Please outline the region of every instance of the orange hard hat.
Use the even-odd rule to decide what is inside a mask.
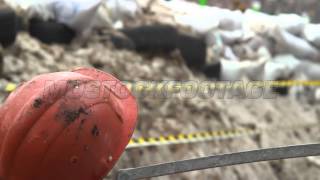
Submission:
[[[0,180],[97,180],[102,179],[112,168],[125,149],[133,133],[137,117],[137,105],[135,99],[126,87],[118,80],[109,74],[91,68],[82,68],[69,72],[62,72],[40,75],[23,84],[9,96],[4,104],[0,109]]]

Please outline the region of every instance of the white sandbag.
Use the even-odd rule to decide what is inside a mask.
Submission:
[[[207,6],[203,6],[196,3],[178,0],[170,1],[160,0],[160,4],[165,7],[172,11],[176,22],[181,25],[190,27],[194,30],[201,33],[206,33],[213,29],[234,30],[241,29],[242,25],[242,20],[243,14],[239,11],[233,11],[216,7]]]
[[[79,33],[85,32],[86,31],[92,27],[94,19],[100,6],[102,2],[101,0],[95,0],[91,1],[87,0],[74,0],[70,1],[58,0],[54,0],[56,1],[50,3],[49,5],[54,13],[55,14],[55,18],[58,22],[63,23],[67,25],[78,32]]]
[[[29,19],[32,18],[36,17],[43,20],[48,21],[46,20],[51,20],[55,19],[56,16],[55,13],[50,5],[46,3],[40,2],[42,3],[33,4],[26,9],[25,9],[24,13],[26,14]]]
[[[41,19],[46,20],[50,19],[54,19],[54,12],[50,11],[48,6],[46,5],[50,2],[48,0],[42,1],[44,0],[4,0],[7,5],[8,5],[24,18],[27,20],[35,16],[40,16]]]
[[[216,29],[219,25],[219,20],[214,16],[214,12],[212,10],[211,12],[211,7],[205,6],[201,6],[198,4],[184,1],[180,0],[169,1],[163,0],[158,0],[157,2],[159,6],[160,6],[167,10],[171,15],[177,24],[189,27],[196,32],[205,34],[212,30],[212,29]]]
[[[40,4],[42,2],[46,2],[43,0],[4,0],[5,3],[14,9],[17,10],[21,9],[26,10],[31,6],[35,4]]]
[[[111,26],[115,22],[123,18],[128,16],[133,18],[139,11],[140,13],[140,8],[136,0],[70,0],[7,0],[11,6],[15,7],[18,9],[23,9],[28,12],[29,18],[33,17],[37,17],[46,20],[53,19],[61,23],[65,24],[76,31],[80,34],[91,29],[94,26]]]
[[[211,31],[207,33],[205,37],[206,39],[206,43],[208,47],[211,46],[217,45],[222,46],[224,45],[223,42],[222,38],[220,34],[214,31]]]
[[[74,0],[70,1],[59,0],[55,0],[55,1],[52,7],[56,15],[56,20],[63,23],[68,25],[79,32],[82,32],[91,27],[108,27],[113,25],[121,20],[126,17],[133,17],[141,11],[141,10],[136,0],[82,0]],[[61,12],[64,8],[65,10]]]
[[[301,35],[301,34],[303,30],[305,25],[309,23],[306,19],[301,16],[300,16],[296,14],[279,14],[275,19],[277,24],[280,28],[285,30],[291,33],[292,34],[297,35]]]
[[[287,77],[291,76],[295,78],[300,77],[302,76],[306,78],[306,80],[319,80],[320,78],[320,64],[312,62],[300,60],[291,55],[280,55],[276,57],[273,60],[268,62],[265,67],[265,76],[264,80],[275,80],[280,77]]]
[[[222,44],[230,45],[234,45],[234,43],[238,42],[242,42],[247,40],[250,39],[249,36],[245,36],[245,32],[241,30],[229,31],[221,30],[217,30],[219,31],[212,31],[206,34],[206,41],[209,46],[215,44],[216,44],[217,40],[221,41]]]
[[[279,55],[273,58],[272,61],[276,63],[285,65],[287,69],[289,69],[291,71],[295,71],[298,66],[304,61],[302,60],[301,60],[292,55],[288,54],[282,54],[284,55]]]
[[[111,19],[109,10],[106,3],[102,3],[98,9],[95,18],[93,20],[93,27],[98,28],[109,28],[113,26],[114,27],[115,22]]]
[[[254,11],[249,9],[244,14],[244,20],[243,22],[245,27],[257,33],[258,34],[268,34],[276,28],[279,27],[279,28],[296,35],[300,35],[302,32],[304,27],[308,22],[306,19],[296,14],[280,14],[276,16],[267,14],[266,13]]]
[[[318,48],[320,49],[320,24],[309,24],[305,26],[303,32],[303,37],[308,41]]]
[[[222,40],[225,44],[231,45],[235,43],[235,42],[239,42],[243,40],[244,34],[245,33],[241,30],[237,30],[233,31],[218,31],[217,33],[221,36]]]
[[[214,29],[218,28],[219,24],[219,22],[218,20],[213,18],[207,17],[205,17],[209,15],[203,13],[195,14],[177,15],[175,17],[175,21],[180,25],[189,27],[196,32],[200,33],[205,34]],[[199,20],[200,19],[202,20]]]
[[[295,70],[295,71],[305,75],[308,79],[309,80],[320,80],[320,65],[317,63],[305,61],[304,61],[300,63]]]
[[[141,12],[141,9],[139,5],[136,0],[107,0],[106,3],[111,15],[112,20],[115,22],[126,17],[130,17],[132,18],[136,16],[137,14]]]
[[[317,63],[306,61],[301,61],[294,71],[295,77],[294,79],[301,81],[318,81],[320,78],[320,65]],[[301,86],[298,86],[292,87],[291,94],[295,95],[294,96],[299,98],[299,97],[307,95],[308,99],[312,101],[319,101],[320,95],[319,87],[308,87],[300,85]]]
[[[266,59],[264,60],[269,61],[272,57],[272,55],[268,48],[264,46],[260,46],[262,47],[259,47],[257,53],[258,59]]]
[[[242,80],[243,77],[244,79],[245,74],[241,67],[241,62],[235,61],[233,61],[221,59],[221,79],[223,81],[237,81]]]
[[[9,4],[19,11],[21,10],[25,11],[29,18],[36,17],[45,20],[53,19],[60,23],[65,24],[79,33],[81,33],[91,28],[95,17],[96,17],[97,11],[101,4],[103,0],[67,0],[69,1],[63,0],[47,0],[43,1],[39,0],[7,0]]]
[[[274,58],[266,63],[264,70],[264,80],[267,81],[273,81],[279,79],[284,79],[294,77],[296,72],[296,68],[301,64],[301,61],[293,56],[291,55],[281,55],[274,57]]]
[[[247,31],[252,31],[257,34],[263,35],[267,35],[271,33],[277,26],[277,22],[276,22],[274,17],[265,13],[254,11],[249,9],[245,11],[243,19],[243,28]]]
[[[254,81],[258,80],[262,80],[263,76],[263,71],[265,64],[267,61],[266,60],[252,61],[236,61],[224,60],[222,59],[220,63],[221,63],[222,68],[221,75],[221,80],[226,81],[236,81],[241,80],[244,78],[249,78],[249,80],[253,80]]]
[[[226,48],[225,46],[224,53],[224,57],[229,60],[234,61],[240,61],[240,60],[234,53],[231,47],[227,46]]]
[[[245,73],[246,77],[247,77],[252,81],[259,81],[263,80],[264,75],[264,71],[265,65],[268,61],[268,59],[263,58],[253,62],[251,61],[242,61],[242,68]]]
[[[157,0],[157,3],[162,6],[173,11],[178,14],[189,14],[195,11],[198,12],[200,12],[201,10],[208,11],[206,10],[210,7],[206,6],[201,6],[198,4],[189,2],[182,0],[170,0],[172,1],[164,0]]]
[[[255,51],[262,47],[269,48],[270,44],[270,42],[268,41],[269,40],[260,36],[257,35],[253,37],[248,41],[247,40],[247,45],[252,49]]]
[[[233,11],[226,9],[224,9],[216,8],[216,18],[220,19],[219,20],[219,29],[231,31],[237,30],[241,30],[242,28],[243,21],[244,17],[243,13],[240,11]]]
[[[267,63],[266,63],[264,71],[264,75],[263,80],[266,81],[274,81],[280,78],[284,77],[288,77],[288,76],[291,72],[287,69],[285,65],[277,63],[271,61]]]
[[[279,28],[277,28],[273,31],[272,36],[274,37],[278,44],[280,49],[277,49],[282,52],[286,52],[292,54],[301,59],[305,59],[310,60],[319,61],[320,54],[318,50],[303,39],[300,38],[295,36],[288,32]]]

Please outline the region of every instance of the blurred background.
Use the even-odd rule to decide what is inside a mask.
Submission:
[[[318,23],[319,19],[319,1],[315,0],[298,1],[298,0],[262,0],[257,1],[253,0],[239,0],[238,2],[244,3],[242,4],[246,6],[251,6],[252,4],[256,2],[260,2],[261,4],[261,9],[262,11],[270,14],[285,13],[298,13],[296,14],[307,13],[311,18],[311,19]],[[208,0],[207,3],[208,5],[221,7],[222,8],[227,8],[231,9],[235,8],[234,5],[236,1],[237,4],[237,1],[229,0],[224,1],[216,0]],[[192,1],[194,2],[198,2],[200,1],[194,0]]]
[[[198,82],[209,81],[238,81],[309,80],[316,81],[320,79],[320,0],[208,0],[206,6],[200,5],[198,1],[166,0],[109,0],[105,2],[84,0],[61,1],[34,1],[6,0],[0,2],[0,69],[0,96],[2,103],[19,82],[27,81],[39,74],[70,70],[80,66],[93,67],[112,74],[123,81],[194,81]],[[190,98],[177,93],[172,96],[155,95],[132,88],[139,104],[139,116],[134,138],[145,137],[154,137],[230,129],[252,128],[273,129],[253,136],[184,144],[131,148],[126,150],[114,169],[105,179],[114,179],[117,169],[128,168],[231,152],[273,147],[319,142],[320,92],[317,87],[295,86],[296,87],[265,88],[264,94],[277,95],[272,98],[236,96],[232,98],[200,95]],[[206,170],[155,178],[162,180],[172,179],[189,180],[199,179],[212,180],[318,180],[320,176],[320,160],[314,157],[291,160],[283,160]],[[246,93],[242,89],[229,92]]]

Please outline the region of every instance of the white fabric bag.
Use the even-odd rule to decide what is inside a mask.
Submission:
[[[319,61],[320,54],[318,50],[303,39],[300,38],[295,36],[288,32],[279,28],[276,28],[272,34],[273,36],[276,40],[279,46],[278,50],[280,51],[292,54],[301,59]]]
[[[318,48],[320,49],[320,24],[309,24],[305,26],[303,32],[303,37],[308,41]]]

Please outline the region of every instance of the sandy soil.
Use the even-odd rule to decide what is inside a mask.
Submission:
[[[270,131],[254,137],[244,137],[239,139],[192,144],[145,148],[141,149],[132,149],[125,152],[114,170],[107,178],[111,180],[117,169],[192,158],[215,154],[260,148],[317,142],[320,140],[319,130],[318,126],[296,130],[290,130],[284,127],[299,123],[319,123],[320,105],[316,104],[311,105],[287,98],[279,98],[271,100],[220,100],[216,98],[196,98],[190,99],[138,97],[139,107],[139,121],[134,137],[197,132],[207,130],[214,130],[243,127],[278,128],[278,130]],[[140,55],[133,52],[114,50],[108,42],[94,38],[86,44],[75,43],[71,46],[46,45],[42,44],[25,34],[20,34],[15,45],[4,52],[4,75],[0,80],[0,87],[9,82],[17,82],[26,81],[38,74],[72,69],[81,66],[94,66],[113,74],[121,80],[206,80],[202,75],[189,71],[177,56],[160,57],[156,56]],[[248,180],[269,180],[273,179],[286,180],[317,180],[320,176],[320,167],[305,158],[294,160],[286,160],[222,168],[212,170],[200,171],[159,178],[163,180],[168,179],[173,179]],[[8,95],[2,91],[1,96],[2,100]]]

